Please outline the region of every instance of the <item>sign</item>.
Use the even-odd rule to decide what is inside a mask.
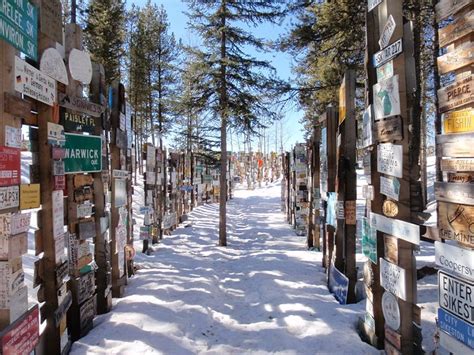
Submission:
[[[7,214],[11,217],[9,217],[10,221],[10,232],[13,236],[14,235],[27,232],[29,229],[31,217],[31,213],[16,213],[14,214]]]
[[[403,149],[402,145],[396,145],[389,143],[384,143],[377,146],[377,171],[385,174],[401,178],[403,177]]]
[[[8,235],[0,232],[0,259],[11,260],[22,256],[22,255],[27,253],[28,249],[28,241],[27,234],[23,233],[14,235]]]
[[[64,217],[63,194],[63,190],[53,190],[52,193],[52,204],[53,226],[53,237],[54,239],[58,238],[64,234]]]
[[[344,210],[345,221],[346,225],[356,225],[356,202],[357,201],[354,200],[350,201],[345,201]]]
[[[385,321],[385,324],[395,331],[397,331],[400,327],[401,322],[400,311],[397,298],[391,293],[386,291],[382,296],[382,309]]]
[[[438,30],[439,38],[439,46],[444,47],[469,34],[474,31],[474,11],[472,10],[463,16],[457,18],[454,22],[447,26]]]
[[[63,42],[62,13],[62,8],[60,0],[41,0],[40,23],[40,28],[41,32],[51,39],[60,44],[64,43]]]
[[[377,230],[372,228],[371,227],[369,221],[366,217],[362,217],[361,221],[362,225],[361,232],[362,252],[372,263],[377,264]]]
[[[449,313],[442,308],[438,308],[438,323],[441,330],[454,337],[454,338],[467,345],[472,349],[474,349],[474,326],[473,326],[461,319]]]
[[[65,144],[65,140],[64,127],[61,125],[50,122],[47,123],[48,135],[48,144],[54,146],[62,146]]]
[[[381,3],[384,1],[382,0],[368,0],[368,12],[370,12],[371,11]]]
[[[52,157],[55,161],[56,160],[64,159],[65,155],[65,149],[61,147],[55,146],[53,146],[52,149]]]
[[[377,82],[387,79],[393,76],[394,75],[393,62],[394,61],[390,61],[381,66],[376,68]]]
[[[435,198],[440,201],[457,203],[470,205],[474,205],[474,187],[472,184],[460,183],[437,182],[436,181],[434,185],[435,189]]]
[[[81,330],[83,330],[87,328],[92,321],[96,314],[96,299],[97,298],[93,297],[88,300],[81,306],[79,311],[80,317],[80,326]]]
[[[56,283],[57,286],[62,284],[64,279],[68,276],[69,267],[68,262],[68,261],[64,261],[60,266],[56,267],[55,271],[55,275]]]
[[[37,31],[38,27],[38,8],[32,4],[27,0],[6,0],[8,1],[3,1],[0,7],[0,38],[10,44],[17,49],[36,61],[37,59],[37,47],[38,35]]]
[[[64,262],[65,256],[65,249],[66,245],[65,236],[64,234],[54,240],[55,252],[55,259],[56,265],[58,265]]]
[[[436,4],[436,10],[437,20],[440,21],[456,13],[462,9],[466,6],[471,4],[471,0],[442,0]]]
[[[437,58],[438,69],[440,74],[445,74],[449,72],[457,70],[474,63],[474,47],[471,42],[470,47],[460,47]]]
[[[64,108],[90,115],[95,117],[99,117],[104,111],[106,107],[91,102],[86,99],[81,98],[76,96],[67,95],[60,93],[59,96],[59,105]]]
[[[112,199],[114,208],[125,206],[127,203],[126,182],[126,179],[115,179],[113,180]]]
[[[388,217],[393,217],[397,216],[399,211],[398,206],[396,203],[390,200],[386,200],[383,202],[383,206],[382,210],[384,215]]]
[[[390,40],[391,39],[396,27],[396,24],[394,19],[392,15],[389,15],[389,16],[385,25],[378,43],[379,43],[380,48],[383,49],[389,44]]]
[[[13,148],[21,148],[22,138],[21,132],[21,128],[12,127],[7,125],[5,125],[5,146]]]
[[[439,233],[441,238],[455,240],[464,245],[470,248],[474,248],[474,206],[470,206],[458,204],[454,204],[443,202],[438,202],[438,223]]]
[[[362,147],[364,148],[369,146],[373,144],[373,126],[372,111],[372,107],[370,104],[366,109],[363,114],[362,138]]]
[[[92,66],[91,59],[89,53],[73,48],[70,53],[68,62],[69,66],[69,70],[73,79],[87,85],[91,83],[92,77]]]
[[[380,176],[380,193],[385,195],[390,198],[396,201],[400,200],[399,199],[400,187],[400,183],[398,179],[396,178],[389,178],[382,176]]]
[[[74,280],[75,297],[78,305],[82,303],[93,295],[95,291],[95,276],[94,278],[95,273],[91,271]]]
[[[112,176],[113,178],[128,179],[129,175],[129,172],[126,170],[116,170],[114,169],[112,173],[113,173]]]
[[[438,90],[439,107],[439,111],[442,113],[456,108],[462,106],[469,104],[474,103],[474,73],[464,79],[446,87],[444,87]]]
[[[463,110],[450,112],[443,115],[443,123],[444,133],[455,133],[474,132],[474,108],[468,108]]]
[[[341,304],[347,304],[347,296],[349,284],[349,279],[341,272],[336,268],[332,262],[331,262],[329,270],[329,274],[328,285],[330,292],[333,293],[336,299]]]
[[[395,237],[388,235],[384,234],[384,258],[388,261],[394,264],[398,264],[398,239]]]
[[[77,225],[77,232],[80,239],[83,240],[94,238],[96,234],[95,222],[93,218],[88,218],[90,219],[80,220]]]
[[[474,250],[466,249],[444,243],[439,242],[435,240],[435,258],[436,264],[458,275],[469,279],[474,281]]]
[[[72,295],[70,291],[68,291],[63,301],[59,306],[54,313],[54,323],[56,327],[58,327],[61,320],[66,314],[66,313],[72,304]]]
[[[390,61],[398,56],[403,50],[402,40],[401,38],[384,49],[374,54],[373,60],[373,64],[376,68]]]
[[[341,85],[339,89],[339,116],[338,114],[339,125],[345,120],[347,111],[346,110],[346,77],[345,74]]]
[[[373,96],[374,118],[376,121],[386,117],[396,116],[401,114],[400,106],[399,87],[399,77],[400,76],[396,75],[379,82],[373,86]]]
[[[66,188],[66,179],[64,175],[58,175],[53,177],[53,189],[56,190],[65,190]]]
[[[70,133],[66,133],[65,156],[64,160],[65,164],[65,174],[91,172],[98,172],[102,170],[102,161],[101,157],[102,141],[100,136],[84,135]]]
[[[380,266],[380,284],[385,290],[390,292],[399,298],[406,300],[406,271],[398,266],[389,262],[382,258],[379,258]]]
[[[474,146],[472,142],[474,138],[474,134],[468,133],[460,133],[458,134],[453,134],[437,135],[436,138],[437,151],[439,156],[464,158],[465,157],[467,158],[474,157]]]
[[[401,349],[401,334],[393,330],[389,327],[386,325],[384,329],[385,331],[385,339],[392,345],[397,349]]]
[[[439,301],[440,307],[474,326],[474,302],[473,298],[474,290],[474,283],[452,276],[442,271],[438,271],[439,283]]]
[[[47,48],[43,53],[41,58],[40,65],[40,71],[46,74],[52,78],[64,84],[65,85],[69,85],[67,70],[61,55],[56,48]],[[62,28],[60,33],[62,39]],[[43,13],[43,9],[41,9],[41,13]]]
[[[60,160],[53,160],[52,164],[53,168],[52,170],[53,176],[61,176],[65,175],[65,166],[64,161]]]
[[[67,131],[81,132],[85,132],[93,134],[95,132],[96,124],[96,119],[89,115],[78,113],[71,112],[63,108],[60,111],[60,124],[64,125],[64,129]]]
[[[469,354],[472,350],[466,346],[463,342],[462,344],[461,342],[442,331],[438,333],[439,337],[439,342],[440,346],[451,353],[456,354]]]
[[[29,184],[27,185],[20,185],[20,209],[23,210],[27,209],[40,208],[40,184]]]
[[[381,215],[376,213],[370,212],[370,223],[372,227],[379,231],[396,237],[417,245],[420,243],[420,233],[419,226],[414,224],[409,223],[401,220],[392,219]]]
[[[92,204],[88,203],[84,203],[82,204],[77,204],[76,207],[76,217],[79,218],[83,218],[89,216],[91,216],[93,213],[92,206],[93,208]]]
[[[19,205],[20,198],[19,193],[19,186],[8,186],[6,187],[0,187],[0,210],[12,208],[20,206]]]
[[[35,305],[22,316],[0,333],[1,354],[6,355],[29,354],[34,350],[39,341],[39,310],[38,305]]]
[[[0,146],[0,186],[17,185],[21,183],[21,153],[20,149]]]
[[[56,81],[16,56],[15,58],[15,90],[38,101],[39,101],[51,106],[57,101],[56,92]]]
[[[378,142],[387,142],[399,140],[403,139],[402,121],[400,116],[392,116],[394,117],[389,117],[382,120],[375,121],[375,140]]]

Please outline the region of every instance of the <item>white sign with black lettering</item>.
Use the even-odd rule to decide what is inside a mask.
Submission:
[[[469,279],[474,281],[474,250],[466,249],[440,242],[436,241],[435,244],[435,260],[436,264],[458,275]]]
[[[371,11],[381,3],[384,1],[382,0],[368,0],[368,12],[370,12]]]
[[[396,331],[399,329],[401,321],[400,315],[400,311],[399,307],[398,302],[395,296],[389,292],[385,291],[382,297],[382,309],[385,321],[388,326],[392,329]]]
[[[382,32],[382,34],[379,40],[379,44],[381,49],[385,48],[389,43],[392,36],[395,30],[396,26],[395,20],[394,19],[392,15],[391,14],[388,18],[386,23]]]
[[[377,171],[385,174],[401,178],[403,177],[403,149],[402,145],[395,145],[391,143],[384,143],[377,146]]]
[[[380,281],[381,285],[385,290],[390,292],[401,299],[406,300],[406,271],[398,266],[389,262],[382,258],[379,258],[380,266]]]
[[[64,211],[63,190],[56,190],[52,192],[52,204],[53,226],[53,238],[56,239],[64,235]]]
[[[464,320],[470,324],[474,324],[474,283],[472,283],[439,271],[439,303],[440,307]]]
[[[384,49],[374,54],[373,61],[373,63],[374,67],[378,67],[393,59],[399,55],[403,51],[402,40],[401,38]]]

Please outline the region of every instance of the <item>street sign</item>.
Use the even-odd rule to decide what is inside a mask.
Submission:
[[[85,114],[72,112],[67,110],[68,109],[61,108],[60,113],[60,123],[64,126],[64,130],[70,132],[68,131],[79,132],[85,132],[93,134],[95,131],[96,125],[97,123],[95,118],[89,115]]]
[[[474,292],[474,283],[462,279],[448,274],[440,270],[438,273],[439,283],[438,281],[439,289],[439,303],[440,307],[474,326],[474,302],[473,298]]]
[[[442,331],[440,332],[439,333],[439,343],[441,347],[453,354],[469,354],[472,350],[464,344],[459,341],[455,338],[449,335]]]
[[[468,323],[444,310],[443,308],[438,308],[438,316],[439,328],[443,331],[452,336],[456,339],[467,345],[472,349],[474,349],[474,327]]]
[[[0,38],[4,40],[28,56],[36,61],[38,60],[37,52],[38,32],[37,34],[38,24],[38,8],[32,4],[27,0],[7,0],[2,2],[0,9]]]
[[[401,178],[403,177],[403,145],[395,145],[391,143],[384,143],[377,146],[377,171],[385,174]]]
[[[20,149],[0,146],[0,186],[17,185],[21,183],[21,153]]]
[[[57,101],[56,92],[56,81],[24,61],[18,57],[15,57],[15,90],[28,96],[36,100],[51,106]]]
[[[328,285],[330,292],[334,294],[335,298],[337,299],[340,304],[347,304],[347,296],[349,284],[349,280],[347,276],[346,276],[336,268],[332,262],[331,262],[329,270],[329,274]]]
[[[378,67],[386,63],[395,58],[400,54],[401,54],[403,50],[402,40],[401,38],[384,49],[374,54],[373,61],[373,66],[377,68]]]
[[[462,248],[437,241],[435,241],[435,260],[436,264],[462,277],[472,280],[474,280],[474,250]]]
[[[379,214],[371,212],[370,215],[370,222],[371,226],[377,230],[387,234],[392,235],[396,237],[418,245],[420,242],[420,226],[413,224],[400,220],[389,218]]]
[[[102,141],[100,136],[84,135],[70,133],[66,133],[65,154],[64,163],[65,161],[65,170],[66,174],[92,172],[98,172],[102,170],[102,161],[101,157]]]
[[[389,16],[385,25],[382,32],[381,36],[379,40],[379,45],[381,49],[383,49],[388,45],[396,27],[396,24],[394,19],[392,15],[389,15]]]
[[[382,258],[379,258],[380,268],[380,284],[385,290],[390,292],[399,298],[406,300],[407,296],[406,291],[406,270],[396,265],[389,262]]]

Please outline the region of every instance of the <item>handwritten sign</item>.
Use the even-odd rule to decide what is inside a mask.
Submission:
[[[19,205],[20,197],[19,190],[19,186],[9,186],[5,187],[0,187],[0,210],[8,209],[12,208],[20,206]]]
[[[94,272],[89,272],[85,274],[74,280],[73,284],[74,284],[74,294],[77,304],[81,304],[93,295],[95,291],[95,279]]]
[[[376,68],[390,61],[398,56],[403,50],[402,39],[400,39],[395,42],[384,49],[374,54],[373,60],[373,64]]]
[[[34,350],[39,341],[39,309],[37,304],[22,316],[0,333],[0,341],[2,353],[4,355],[29,354]]]
[[[375,127],[375,137],[376,141],[381,142],[399,141],[403,139],[402,121],[400,116],[392,116],[394,117],[389,117],[382,120],[379,120],[374,123]]]
[[[385,174],[401,178],[403,177],[403,149],[402,145],[396,145],[389,143],[384,143],[377,146],[377,171]]]
[[[474,248],[474,206],[470,206],[459,204],[454,204],[443,202],[438,202],[438,225],[440,237],[446,239],[450,239],[458,241],[461,244],[470,248]]]
[[[27,253],[28,249],[28,241],[26,233],[17,234],[11,236],[0,232],[0,259],[12,260],[22,255]]]
[[[381,175],[380,180],[380,192],[388,197],[392,198],[393,200],[398,201],[399,199],[400,187],[400,183],[398,179],[394,178],[387,178]]]
[[[15,58],[15,90],[38,101],[39,101],[51,106],[57,101],[56,92],[56,81],[16,56]]]
[[[460,47],[437,58],[438,69],[440,74],[445,74],[451,71],[457,70],[474,63],[474,45],[471,44],[471,46],[467,48],[465,47]]]
[[[43,52],[40,63],[40,70],[52,78],[66,85],[69,84],[66,66],[65,65],[60,53],[54,48],[48,48]]]
[[[440,112],[445,112],[474,102],[474,74],[464,79],[446,87],[442,88],[438,90],[439,108]]]
[[[374,116],[374,120],[379,120],[388,117],[399,115],[401,114],[400,106],[399,85],[399,79],[398,74],[394,76],[386,79],[379,82],[373,86]]]
[[[420,243],[420,231],[419,226],[403,221],[389,218],[382,215],[371,212],[370,215],[370,223],[373,228],[384,233],[392,235],[396,237],[417,245]]]
[[[380,281],[381,285],[385,290],[390,292],[399,298],[406,300],[406,271],[398,266],[391,263],[382,258],[379,258],[380,268]]]
[[[29,184],[27,185],[20,185],[20,209],[23,210],[27,209],[40,208],[40,184]]]
[[[60,106],[77,112],[81,112],[95,117],[99,117],[104,111],[106,107],[91,102],[85,99],[75,96],[60,94],[59,97],[59,104]]]
[[[53,235],[54,239],[61,237],[64,233],[64,219],[63,190],[56,190],[52,192],[52,204],[53,226]]]
[[[378,42],[381,49],[383,49],[388,45],[396,27],[396,24],[394,19],[392,15],[389,15],[389,16],[385,25],[383,29],[382,34]]]
[[[89,326],[96,314],[96,297],[92,297],[88,300],[81,306],[79,311],[80,315],[80,325],[81,331],[85,329]]]
[[[20,149],[0,146],[0,186],[16,185],[20,184],[21,178],[21,172],[20,168],[21,162],[21,154]]]

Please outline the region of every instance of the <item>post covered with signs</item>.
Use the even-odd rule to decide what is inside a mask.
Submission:
[[[446,48],[446,53],[437,59],[439,73],[449,82],[438,90],[439,109],[438,114],[441,120],[442,132],[436,137],[437,157],[442,173],[442,180],[435,183],[435,197],[438,202],[438,228],[440,237],[444,240],[452,240],[448,243],[435,242],[435,262],[441,269],[438,275],[439,301],[438,322],[441,347],[452,353],[468,353],[474,351],[474,304],[472,298],[474,291],[474,237],[472,219],[474,212],[474,191],[471,186],[474,173],[474,152],[471,145],[474,140],[474,76],[473,72],[474,54],[474,4],[470,1],[441,0],[436,6],[437,21],[444,25],[439,29],[439,46]],[[450,17],[453,21],[444,21]]]

